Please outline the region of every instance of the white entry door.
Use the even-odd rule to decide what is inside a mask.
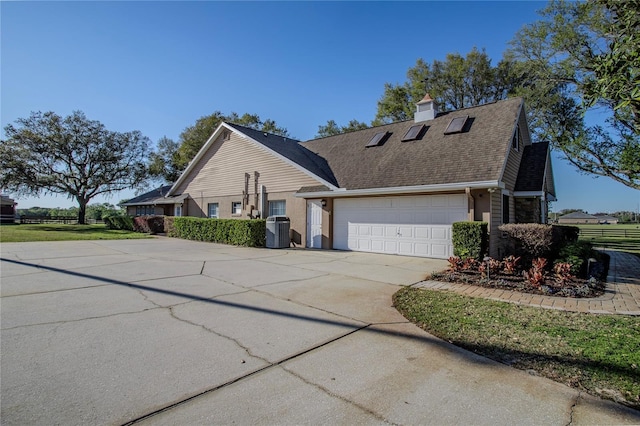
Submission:
[[[307,248],[322,248],[322,207],[321,200],[307,200]]]
[[[467,220],[467,199],[465,194],[444,194],[434,195],[375,197],[334,200],[334,215],[333,240],[335,249],[438,258],[447,258],[454,254],[451,238],[451,226],[453,222]]]

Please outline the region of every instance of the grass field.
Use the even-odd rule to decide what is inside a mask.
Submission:
[[[602,247],[612,249],[620,250],[640,255],[640,224],[600,225],[586,225],[573,225],[579,227],[581,231],[580,239],[591,242],[596,247]]]
[[[640,317],[617,315],[599,315],[559,311],[530,307],[436,291],[411,288],[403,288],[394,295],[394,306],[408,319],[428,332],[453,344],[519,369],[532,370],[537,374],[602,397],[624,403],[640,410]]]
[[[94,225],[37,224],[22,224],[18,225],[0,225],[0,243],[19,242],[46,241],[83,240],[114,239],[131,239],[150,238],[148,234],[136,233],[131,231],[117,230],[108,230],[104,224]]]

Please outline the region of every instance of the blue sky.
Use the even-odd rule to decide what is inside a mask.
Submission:
[[[164,135],[176,141],[184,128],[214,111],[258,114],[287,128],[292,137],[304,140],[312,138],[320,126],[330,119],[345,125],[350,119],[371,122],[385,82],[404,83],[407,71],[419,57],[430,63],[456,51],[465,56],[474,46],[485,50],[496,63],[519,28],[538,19],[536,12],[546,4],[532,1],[464,2],[31,2],[1,2],[1,128],[32,111],[53,111],[64,116],[77,109],[115,131],[139,130],[154,142]],[[594,212],[638,209],[640,193],[608,179],[583,175],[557,156],[553,162],[558,200],[552,209],[579,208]],[[76,204],[64,196],[17,199],[19,206],[69,207]],[[116,202],[135,194],[126,190],[107,199],[97,197],[93,202]]]

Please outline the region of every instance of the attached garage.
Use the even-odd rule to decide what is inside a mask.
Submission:
[[[334,200],[333,244],[335,249],[438,258],[447,258],[454,254],[451,239],[451,223],[458,221],[465,221],[469,217],[466,194],[444,194],[442,195],[429,195],[353,198],[338,198]]]

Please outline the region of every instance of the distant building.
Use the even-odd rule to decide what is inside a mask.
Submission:
[[[600,224],[600,219],[596,216],[581,212],[574,212],[569,214],[562,216],[558,218],[558,224]]]
[[[14,223],[15,219],[15,213],[16,215],[15,207],[17,204],[14,200],[4,195],[0,195],[0,223]]]
[[[596,215],[599,221],[598,223],[603,224],[618,224],[619,220],[618,218],[612,216],[606,215]]]

